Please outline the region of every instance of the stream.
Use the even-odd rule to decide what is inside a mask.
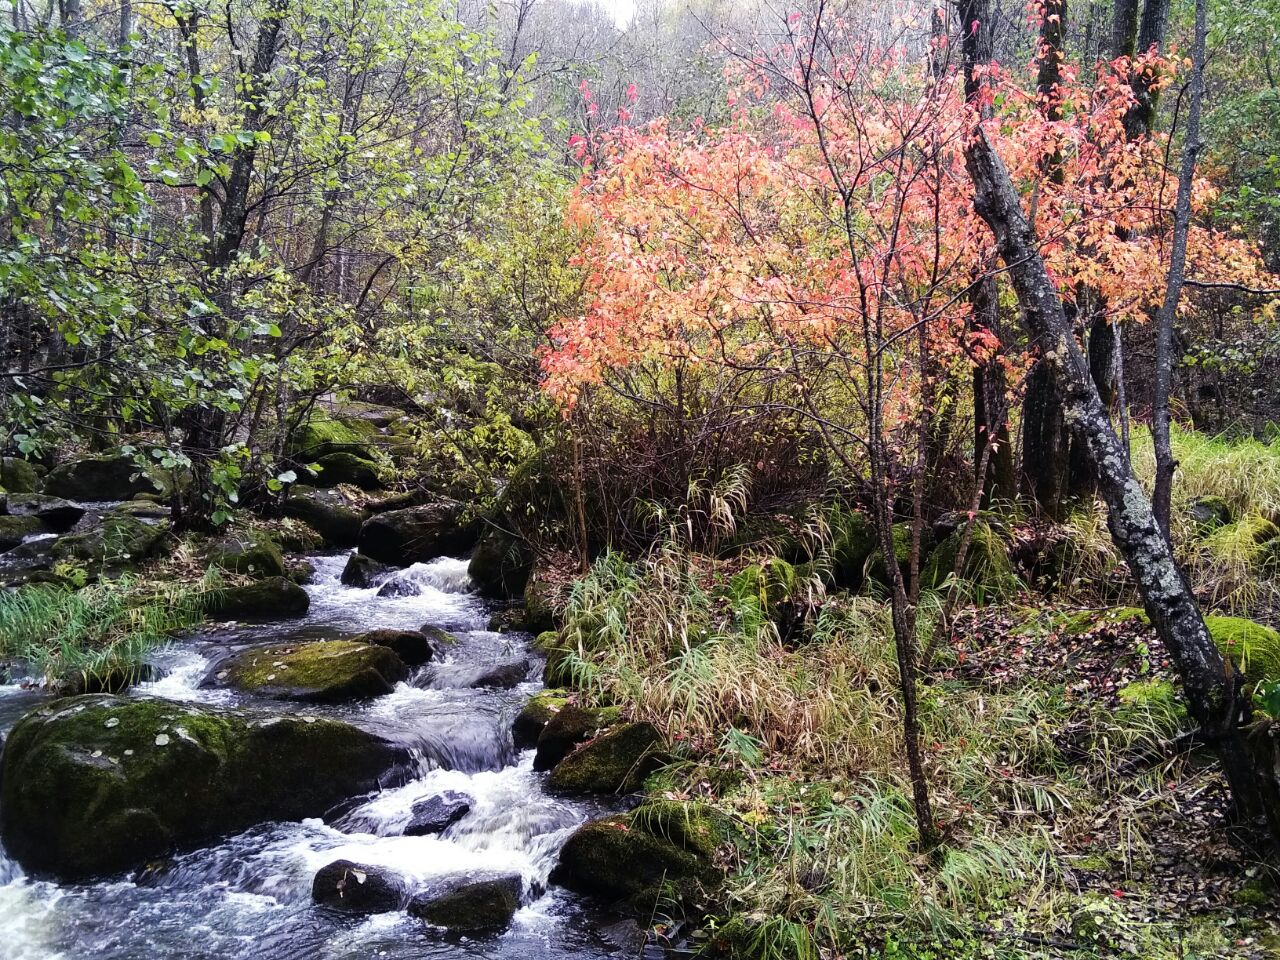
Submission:
[[[460,958],[585,960],[618,954],[602,933],[615,920],[546,881],[560,847],[577,825],[609,809],[596,802],[552,796],[544,788],[545,775],[532,771],[533,752],[513,749],[510,723],[525,700],[540,687],[536,657],[527,681],[510,690],[469,687],[489,666],[528,654],[528,635],[488,631],[489,607],[470,590],[465,560],[442,558],[393,574],[412,595],[378,597],[378,589],[347,588],[339,582],[347,554],[310,556],[317,571],[306,586],[312,603],[306,616],[290,621],[201,632],[156,654],[159,679],[136,686],[136,694],[339,717],[408,746],[417,760],[417,776],[402,786],[362,799],[332,822],[267,823],[129,875],[86,884],[61,884],[28,878],[0,849],[0,956],[8,960],[199,960],[323,958]],[[229,650],[266,640],[319,639],[383,627],[417,629],[427,624],[448,630],[460,640],[382,698],[345,705],[290,704],[199,686],[213,661]],[[445,935],[401,911],[356,918],[317,907],[311,900],[312,877],[319,868],[339,858],[392,869],[417,886],[444,876],[519,873],[524,881],[523,905],[504,934],[481,939]],[[401,836],[415,801],[456,790],[475,799],[471,812],[437,836]],[[0,687],[0,731],[6,732],[46,695],[14,685]]]

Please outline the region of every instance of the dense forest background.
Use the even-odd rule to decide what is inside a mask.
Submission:
[[[663,895],[663,937],[758,956],[1044,956],[1124,950],[1144,956],[1262,955],[1276,945],[1273,839],[1280,830],[1280,148],[1280,4],[1275,0],[894,3],[643,0],[631,11],[563,0],[439,3],[434,0],[10,1],[0,6],[0,434],[5,596],[0,651],[66,693],[128,685],[150,651],[200,618],[201,600],[263,572],[238,560],[248,542],[350,549],[376,565],[470,552],[475,588],[513,611],[498,625],[541,634],[547,679],[575,708],[622,711],[657,731],[671,750],[646,795],[730,820],[710,880]],[[128,502],[136,493],[163,512],[163,542],[123,514],[44,553],[54,506],[22,497]]]

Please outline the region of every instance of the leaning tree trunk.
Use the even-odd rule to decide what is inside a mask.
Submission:
[[[1280,814],[1274,802],[1274,785],[1257,775],[1240,728],[1250,705],[1239,674],[1215,647],[1190,588],[1176,562],[1098,394],[1085,359],[1039,251],[1040,239],[1028,222],[1008,171],[981,129],[966,148],[966,164],[975,187],[975,209],[991,229],[1020,304],[1029,335],[1045,345],[1044,360],[1059,389],[1064,414],[1074,436],[1084,445],[1097,476],[1099,492],[1108,506],[1110,532],[1138,584],[1146,612],[1169,653],[1182,680],[1191,713],[1207,739],[1217,750],[1239,811],[1246,816],[1266,811],[1270,819]],[[1272,819],[1272,828],[1280,836],[1278,819]]]

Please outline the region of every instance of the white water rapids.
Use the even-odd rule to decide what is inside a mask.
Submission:
[[[470,590],[465,561],[443,558],[394,573],[401,596],[379,596],[379,589],[346,588],[338,581],[346,555],[314,557],[310,612],[300,620],[202,633],[158,653],[154,662],[164,675],[136,691],[173,699],[296,711],[301,706],[262,701],[237,693],[199,687],[213,659],[231,647],[284,638],[324,638],[384,627],[417,629],[427,624],[451,631],[460,641],[386,696],[358,704],[329,707],[306,706],[306,711],[337,716],[410,746],[421,766],[416,780],[358,803],[331,824],[318,820],[264,824],[210,846],[175,856],[147,871],[86,884],[62,884],[29,878],[0,851],[0,959],[9,960],[337,960],[348,958],[511,958],[599,958],[616,953],[594,930],[607,921],[574,897],[545,883],[560,846],[576,826],[599,811],[591,803],[550,796],[532,767],[532,751],[516,752],[510,738],[511,720],[538,683],[530,680],[511,690],[473,689],[469,684],[489,667],[528,655],[528,636],[487,631],[489,609]],[[519,873],[524,882],[524,905],[505,934],[485,939],[447,937],[402,912],[356,917],[336,915],[311,904],[311,882],[317,869],[338,858],[390,869],[408,880],[411,888],[444,877]],[[449,790],[473,799],[470,813],[437,836],[401,836],[414,803]],[[0,730],[6,731],[43,696],[16,686],[0,686]]]

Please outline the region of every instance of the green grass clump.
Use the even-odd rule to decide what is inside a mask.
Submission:
[[[191,627],[201,620],[200,589],[184,584],[158,585],[129,577],[72,590],[61,586],[34,585],[0,596],[0,657],[19,661],[47,684],[75,689],[132,682],[148,654],[168,642],[174,632]]]

